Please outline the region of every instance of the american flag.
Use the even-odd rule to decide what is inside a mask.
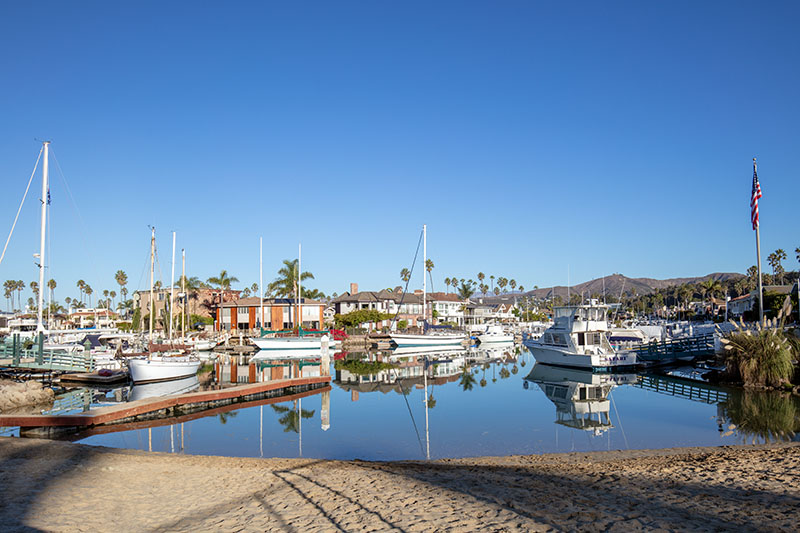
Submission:
[[[758,200],[762,197],[762,194],[756,171],[755,162],[754,163],[753,183],[752,188],[750,207],[751,205],[751,219],[753,230],[756,230],[759,224]]]

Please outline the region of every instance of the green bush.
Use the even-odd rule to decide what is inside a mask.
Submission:
[[[405,330],[408,326],[408,321],[406,320],[399,320],[397,323],[397,328],[400,330]]]

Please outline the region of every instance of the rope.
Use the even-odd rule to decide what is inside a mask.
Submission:
[[[407,280],[395,315],[392,320],[391,326],[394,326],[398,316],[399,316],[400,310],[404,300],[405,295],[407,292],[409,282],[412,278],[414,269],[423,237],[423,231],[421,231],[411,268],[409,273],[408,280]],[[424,308],[423,313],[424,315]],[[424,277],[424,271],[423,274]]]
[[[2,252],[0,255],[0,265],[1,265],[14,230],[20,214],[22,208],[27,195],[34,176],[44,148],[42,145],[38,156],[32,173],[17,212],[9,234]]]
[[[425,455],[425,452],[417,426],[409,403],[407,397],[407,393],[403,387],[401,382],[400,377],[395,368],[392,368],[392,370],[395,374],[397,381],[399,387],[400,387],[402,395],[405,401],[409,414],[411,418],[414,429],[416,433],[422,454]]]

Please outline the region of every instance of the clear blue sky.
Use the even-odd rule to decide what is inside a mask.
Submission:
[[[399,285],[399,271],[411,262],[422,224],[427,222],[437,290],[445,277],[475,278],[478,271],[515,279],[528,288],[566,283],[568,267],[573,284],[610,273],[661,278],[744,270],[755,262],[754,235],[748,222],[752,156],[759,157],[763,256],[780,246],[790,254],[785,266],[794,270],[800,220],[800,48],[798,3],[712,2],[456,2],[217,2],[79,2],[6,2],[0,5],[0,184],[0,235],[4,242],[40,147],[36,139],[49,139],[75,201],[74,205],[56,168],[52,174],[51,275],[60,283],[55,297],[77,296],[76,280],[83,277],[96,291],[115,288],[114,271],[126,270],[130,289],[145,288],[150,225],[156,226],[163,281],[169,282],[170,231],[178,231],[178,247],[187,249],[188,274],[205,279],[225,268],[247,286],[258,280],[258,238],[264,236],[265,281],[273,279],[282,259],[296,257],[297,243],[303,243],[303,267],[317,275],[312,285],[328,293],[341,292],[357,281],[363,290]],[[32,254],[38,250],[38,177],[0,270],[0,279],[37,280]]]

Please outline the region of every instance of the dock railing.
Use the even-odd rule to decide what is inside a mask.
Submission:
[[[0,358],[5,359],[11,358],[11,367],[37,370],[75,372],[93,372],[95,368],[94,360],[89,350],[69,352],[65,350],[44,350],[43,334],[39,336],[36,343],[30,348],[26,349],[20,335],[14,334],[10,342],[5,342],[0,345]]]
[[[637,346],[631,350],[636,353],[637,360],[654,362],[675,359],[685,356],[713,355],[714,351],[714,333],[699,335],[690,337],[673,339],[665,341],[655,341]]]

